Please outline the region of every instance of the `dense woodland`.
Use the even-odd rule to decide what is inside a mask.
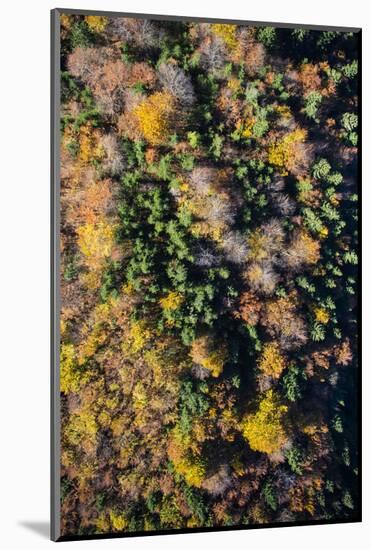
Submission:
[[[357,519],[359,511],[357,388],[357,238],[358,36],[354,33],[90,16],[61,15],[61,417],[61,535],[76,535]]]

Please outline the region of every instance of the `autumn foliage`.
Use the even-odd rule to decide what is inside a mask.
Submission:
[[[358,518],[357,364],[358,222],[357,200],[358,72],[357,33],[185,21],[162,21],[131,17],[72,14],[61,14],[60,265],[60,324],[61,532],[65,537],[264,524],[353,520]]]
[[[259,403],[258,409],[255,413],[245,416],[241,423],[242,434],[247,440],[252,450],[264,453],[271,454],[279,451],[288,440],[288,436],[285,429],[284,422],[285,414],[287,411],[287,406],[280,404],[272,390],[269,390]]]

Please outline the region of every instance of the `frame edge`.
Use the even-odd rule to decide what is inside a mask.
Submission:
[[[60,538],[60,406],[59,383],[59,286],[58,278],[59,274],[59,160],[59,128],[60,94],[60,14],[59,9],[52,9],[51,14],[51,107],[50,129],[51,135],[50,143],[51,149],[50,153],[51,165],[51,234],[50,239],[51,251],[51,279],[50,283],[51,301],[51,413],[51,427],[50,431],[51,449],[51,464],[50,473],[51,477],[50,510],[50,539],[57,542]]]

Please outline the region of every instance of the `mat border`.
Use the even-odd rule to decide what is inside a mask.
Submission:
[[[50,398],[50,424],[51,458],[50,475],[51,479],[50,508],[50,538],[54,542],[98,539],[125,538],[174,534],[182,534],[274,528],[354,523],[362,522],[362,301],[362,27],[350,27],[328,26],[295,23],[285,23],[171,15],[149,14],[63,8],[56,8],[50,11],[51,19],[51,100],[50,129],[51,187],[50,255],[51,261],[51,278],[50,282],[51,296],[50,324],[51,328],[50,343],[51,377]],[[350,32],[357,34],[358,40],[358,135],[357,177],[358,203],[358,251],[359,255],[358,270],[357,314],[358,345],[357,398],[357,414],[358,418],[357,431],[359,471],[359,481],[358,490],[359,500],[358,517],[350,519],[301,521],[216,527],[189,528],[123,533],[115,533],[88,535],[61,536],[60,531],[60,359],[59,355],[60,343],[60,282],[59,278],[60,272],[60,18],[61,14],[82,15],[94,15],[110,17],[125,17],[166,21],[221,23],[293,29],[302,29],[323,31]]]

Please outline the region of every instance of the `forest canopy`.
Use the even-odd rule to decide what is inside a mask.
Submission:
[[[358,229],[357,186],[358,94],[358,33],[117,17],[61,14],[61,29],[61,343],[60,347],[61,441],[61,531],[64,536],[354,519],[358,517],[357,319]]]

